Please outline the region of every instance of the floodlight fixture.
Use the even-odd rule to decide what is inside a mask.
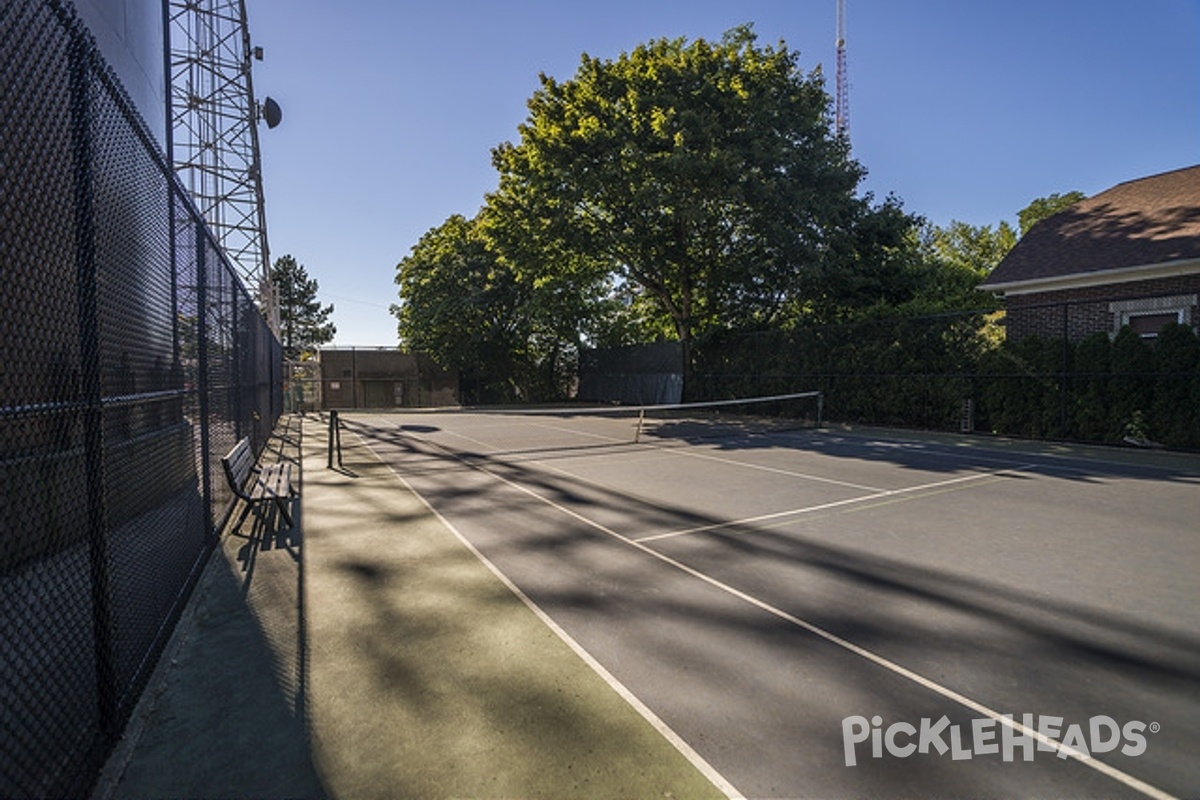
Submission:
[[[279,104],[272,98],[268,96],[264,101],[261,108],[262,118],[267,124],[268,129],[275,129],[282,121],[283,113]]]

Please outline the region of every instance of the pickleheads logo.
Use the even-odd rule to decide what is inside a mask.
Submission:
[[[856,766],[859,756],[858,745],[869,742],[871,758],[883,758],[885,753],[898,758],[935,751],[939,755],[949,754],[953,760],[969,760],[976,756],[1001,756],[1007,763],[1016,759],[1018,751],[1023,761],[1034,761],[1035,752],[1055,753],[1059,758],[1084,757],[1117,750],[1129,757],[1141,756],[1147,749],[1146,733],[1157,733],[1160,725],[1133,720],[1122,724],[1107,715],[1092,716],[1087,722],[1064,725],[1064,717],[1043,715],[1023,714],[1019,722],[1008,714],[995,718],[974,719],[966,726],[952,723],[946,715],[936,720],[922,718],[917,725],[902,721],[884,726],[882,717],[850,716],[841,721],[846,767]]]

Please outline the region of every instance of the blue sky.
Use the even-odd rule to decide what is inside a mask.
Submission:
[[[247,0],[251,39],[267,51],[254,74],[256,95],[273,97],[284,107],[284,125],[261,133],[269,240],[273,258],[290,253],[319,281],[322,301],[335,304],[336,346],[396,345],[394,268],[423,234],[455,213],[473,216],[497,182],[489,149],[515,139],[541,71],[561,80],[574,75],[582,53],[610,59],[656,37],[716,38],[735,25],[752,22],[761,44],[784,42],[798,53],[805,73],[821,64],[830,94],[834,93],[836,0],[491,0],[350,0]],[[906,209],[942,226],[955,219],[977,225],[1015,222],[1017,212],[1036,197],[1075,190],[1091,195],[1122,181],[1200,163],[1200,2],[1193,0],[847,0],[847,42],[852,153],[869,171],[862,190],[901,198]]]

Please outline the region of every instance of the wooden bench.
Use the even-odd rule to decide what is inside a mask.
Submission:
[[[221,461],[228,482],[235,495],[246,503],[236,527],[240,527],[250,509],[255,505],[272,502],[276,504],[289,529],[293,525],[288,506],[289,501],[295,494],[291,481],[291,463],[277,463],[261,468],[255,466],[255,455],[248,438],[242,438]]]

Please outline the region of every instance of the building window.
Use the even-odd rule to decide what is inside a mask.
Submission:
[[[1109,304],[1109,309],[1113,316],[1113,325],[1112,336],[1116,335],[1122,327],[1128,325],[1143,338],[1150,339],[1156,338],[1163,327],[1169,323],[1192,324],[1193,309],[1197,304],[1197,295],[1172,296],[1113,302]]]
[[[1170,323],[1182,323],[1183,312],[1179,311],[1174,313],[1151,313],[1145,314],[1129,313],[1127,324],[1143,338],[1156,338],[1163,327]]]

